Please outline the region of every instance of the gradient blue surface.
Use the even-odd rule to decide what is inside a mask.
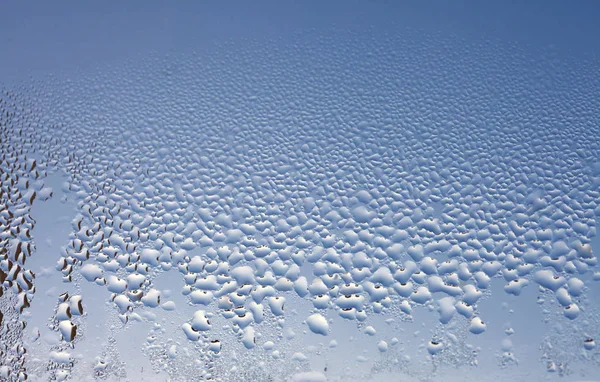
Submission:
[[[0,221],[1,227],[0,380],[221,381],[491,381],[594,380],[600,373],[600,271],[596,257],[600,243],[596,234],[600,204],[600,26],[599,2],[361,1],[160,2],[39,2],[0,3]]]

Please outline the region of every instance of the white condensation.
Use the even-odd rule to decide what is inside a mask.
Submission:
[[[599,373],[597,342],[600,317],[596,228],[600,209],[600,134],[598,130],[598,56],[593,49],[572,54],[562,45],[537,44],[470,24],[479,34],[444,23],[403,26],[381,14],[411,14],[387,5],[344,7],[346,14],[323,9],[324,23],[303,18],[309,4],[293,10],[289,26],[281,19],[255,33],[225,32],[180,15],[181,43],[113,61],[8,85],[0,81],[0,274],[2,285],[0,300],[0,377],[4,380],[140,380],[285,381],[418,380],[476,380],[591,378]],[[503,16],[517,30],[516,12]],[[166,21],[173,10],[163,9]]]
[[[323,335],[325,336],[329,334],[329,325],[325,317],[320,314],[313,314],[307,318],[306,322],[308,326],[311,331],[317,334]]]

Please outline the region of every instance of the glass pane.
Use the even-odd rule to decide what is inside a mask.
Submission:
[[[2,2],[0,14],[0,380],[147,381],[407,381],[590,380],[600,375],[600,269],[597,263],[600,187],[599,8],[598,2],[341,1],[185,2]]]

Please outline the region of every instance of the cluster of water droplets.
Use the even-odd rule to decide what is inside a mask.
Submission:
[[[505,294],[519,296],[525,288],[538,287],[567,320],[577,320],[586,310],[581,301],[591,280],[600,278],[591,240],[595,236],[600,197],[599,136],[592,114],[598,107],[587,79],[598,77],[597,69],[582,67],[576,76],[543,64],[522,65],[531,58],[510,45],[496,51],[481,46],[462,46],[450,38],[434,37],[423,48],[411,41],[410,33],[401,37],[359,35],[337,31],[330,37],[308,35],[293,42],[230,42],[201,54],[190,52],[172,57],[150,56],[146,61],[114,70],[109,68],[68,81],[50,80],[20,89],[22,96],[2,94],[1,211],[2,342],[0,375],[9,380],[24,379],[23,316],[35,293],[35,278],[24,261],[36,251],[31,236],[30,204],[53,196],[42,180],[49,166],[67,175],[63,189],[78,208],[67,243],[62,247],[55,268],[65,283],[92,283],[108,291],[111,310],[125,328],[135,322],[155,323],[143,347],[156,372],[166,371],[175,379],[190,375],[205,380],[264,379],[296,373],[296,380],[325,380],[328,371],[312,372],[306,362],[309,351],[292,347],[298,332],[328,337],[336,317],[353,322],[363,335],[378,339],[374,352],[393,361],[373,365],[377,370],[409,364],[397,350],[402,339],[382,336],[369,319],[379,314],[408,322],[419,307],[437,314],[440,327],[422,342],[428,361],[477,365],[477,348],[468,346],[468,338],[488,330],[487,318],[477,309],[496,279],[503,281]],[[62,293],[48,327],[61,335],[45,363],[52,379],[67,380],[77,360],[70,353],[85,334],[86,304],[95,304],[84,295]],[[172,294],[155,285],[162,276],[177,273],[188,307],[178,307]],[[572,80],[566,93],[556,94],[537,83],[535,71],[559,70],[554,88]],[[574,340],[587,352],[594,352],[597,331],[587,331]],[[108,356],[97,360],[89,375],[104,379],[111,366]],[[498,358],[504,366],[518,361],[509,339]],[[510,77],[506,75],[507,56],[519,63]],[[176,310],[176,321],[164,324],[158,317]],[[221,360],[224,353],[239,365],[252,364],[245,370]],[[446,46],[457,46],[458,54],[447,52]],[[348,363],[368,360],[362,354]],[[549,358],[548,369],[558,367]]]

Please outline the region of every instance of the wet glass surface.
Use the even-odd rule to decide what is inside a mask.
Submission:
[[[600,272],[596,228],[600,211],[600,72],[598,43],[600,7],[594,2],[479,3],[474,1],[401,4],[394,2],[233,2],[228,5],[142,1],[126,3],[2,3],[0,12],[0,380],[147,381],[453,381],[543,380],[590,381],[600,375]]]

